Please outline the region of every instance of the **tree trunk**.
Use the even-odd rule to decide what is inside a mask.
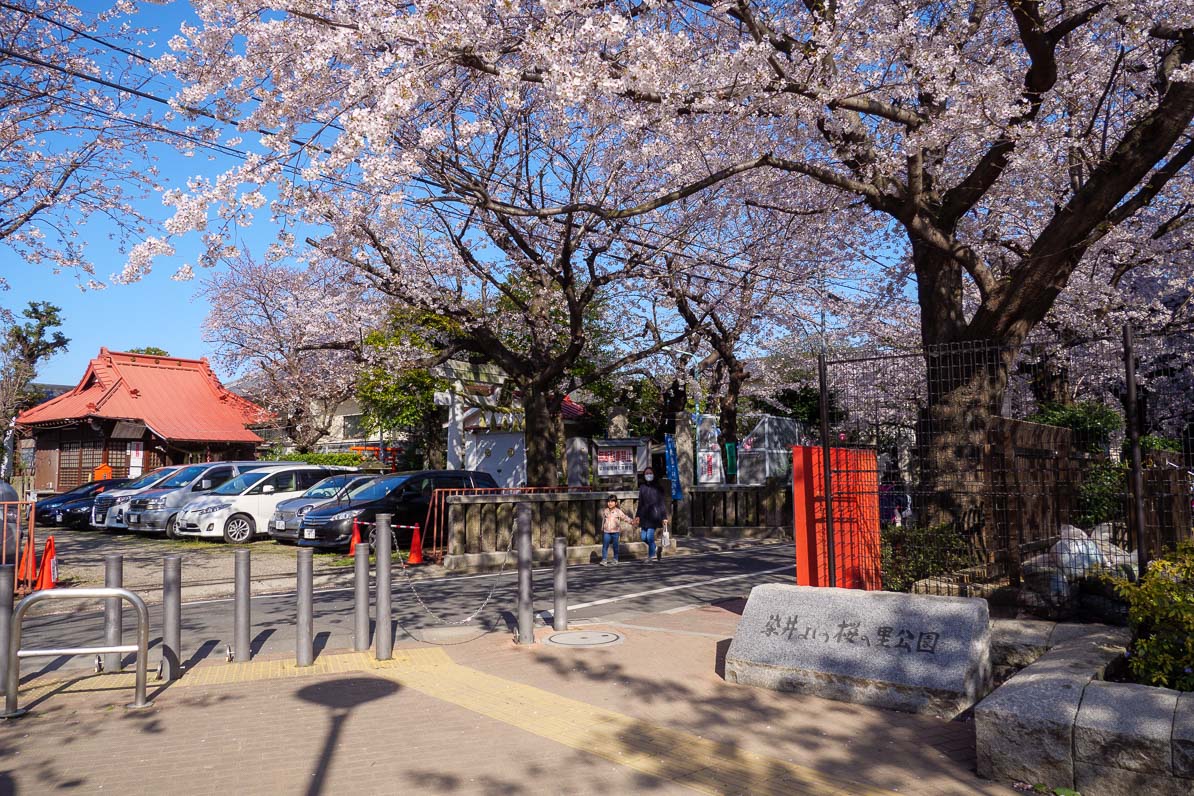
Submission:
[[[11,482],[15,464],[15,441],[16,437],[15,420],[15,416],[10,422],[5,431],[3,442],[2,461],[0,461],[0,479]]]
[[[719,417],[720,441],[722,448],[723,456],[729,456],[726,452],[731,445],[736,446],[739,440],[738,430],[739,412],[739,402],[742,389],[747,378],[745,370],[738,363],[734,363],[728,370],[726,393],[721,402]],[[735,472],[730,474],[727,467],[726,483],[737,483],[737,467],[735,462]]]
[[[957,345],[930,349],[926,354],[928,402],[917,423],[917,444],[920,466],[919,505],[917,511],[923,524],[929,526],[950,526],[978,548],[991,533],[992,520],[986,485],[986,449],[991,418],[998,415],[1006,383],[1010,350],[991,345]]]
[[[520,385],[525,422],[525,437],[527,486],[558,486],[560,482],[557,459],[558,431],[555,415],[559,413],[559,400],[551,397],[543,390],[534,385]]]

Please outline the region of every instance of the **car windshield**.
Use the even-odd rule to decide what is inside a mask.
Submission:
[[[164,489],[171,488],[180,488],[188,485],[209,468],[206,464],[186,467],[180,470],[168,479],[160,484],[159,487]]]
[[[407,477],[399,478],[381,479],[362,485],[348,494],[352,500],[366,501],[377,500],[387,496],[407,481]]]
[[[166,468],[161,470],[156,470],[146,474],[134,481],[123,486],[122,489],[134,490],[141,489],[155,484],[174,473],[179,468]]]
[[[340,475],[327,478],[317,483],[305,492],[301,497],[308,498],[329,498],[333,497],[347,484],[356,476],[346,475]]]
[[[210,494],[229,495],[239,495],[256,483],[269,475],[270,471],[249,471],[227,482],[211,492]]]

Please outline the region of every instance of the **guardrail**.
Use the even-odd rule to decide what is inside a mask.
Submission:
[[[149,624],[147,607],[139,596],[125,588],[87,588],[83,589],[53,589],[34,592],[20,600],[14,611],[6,659],[7,663],[5,697],[5,711],[0,718],[11,719],[25,715],[29,710],[18,708],[18,695],[20,675],[19,666],[20,659],[32,657],[88,655],[137,652],[134,702],[125,707],[132,709],[144,709],[153,705],[146,697]],[[85,599],[119,598],[131,603],[137,612],[137,644],[38,650],[20,648],[24,616],[31,607],[41,602],[50,600]]]

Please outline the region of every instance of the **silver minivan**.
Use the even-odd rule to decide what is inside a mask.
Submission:
[[[129,502],[124,512],[124,521],[129,531],[152,533],[165,533],[168,538],[177,538],[175,525],[177,517],[187,505],[230,480],[247,471],[278,465],[276,461],[230,461],[226,462],[209,462],[183,466],[167,479],[152,488],[136,494]]]

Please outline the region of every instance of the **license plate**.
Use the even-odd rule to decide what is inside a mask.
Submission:
[[[285,521],[281,520],[276,520],[274,524],[276,530],[285,530],[285,525],[286,527]]]
[[[140,514],[127,514],[127,521],[130,523],[138,523],[140,519]]]
[[[99,522],[104,522],[106,517],[106,514],[102,513],[100,513],[96,515],[96,521]]]
[[[59,512],[55,514],[55,521],[59,523],[63,521],[64,517],[63,513]]]
[[[304,529],[303,534],[304,538],[311,540],[315,539],[315,529]]]

